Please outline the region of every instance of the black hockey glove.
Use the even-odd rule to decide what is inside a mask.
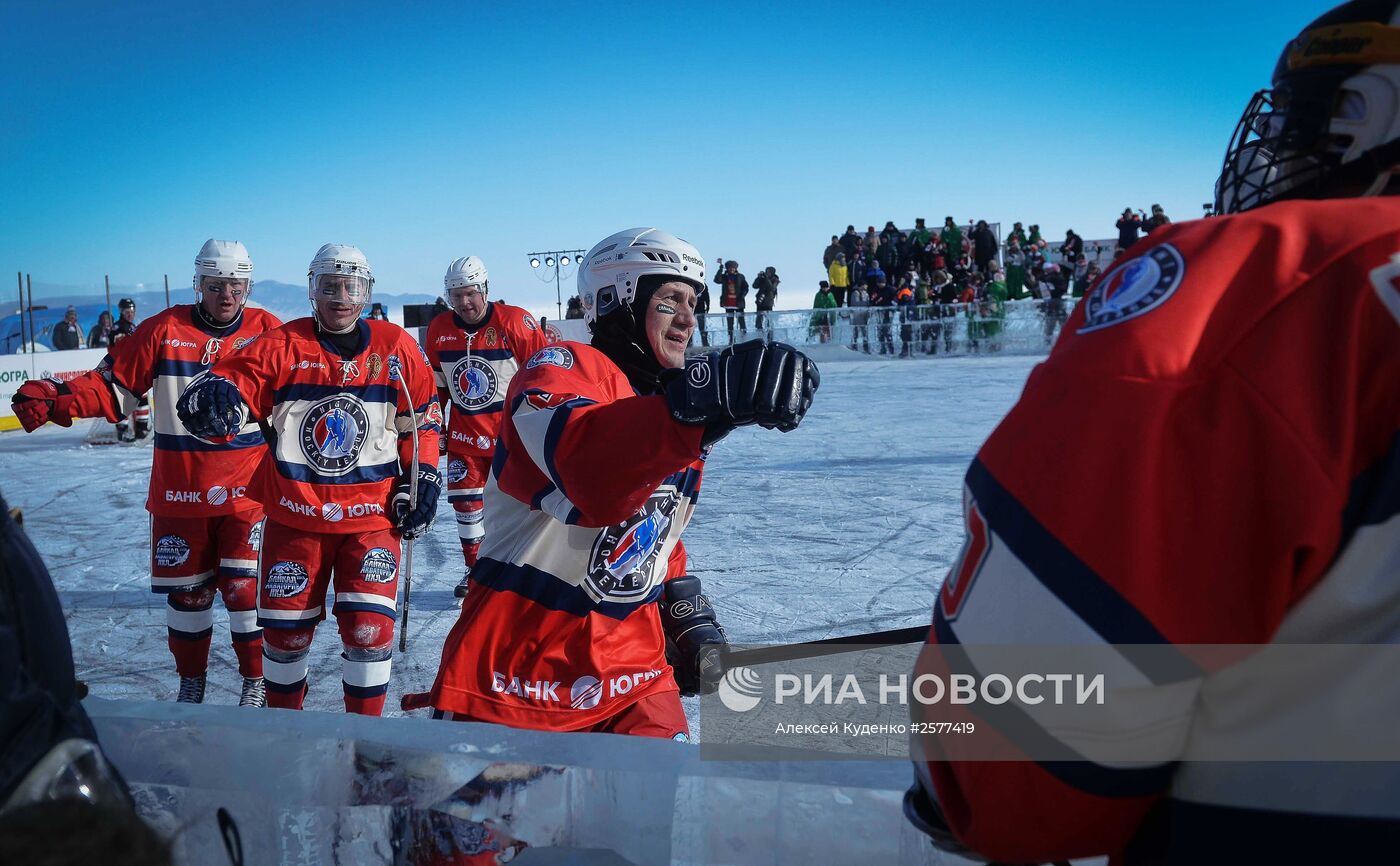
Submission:
[[[236,436],[246,419],[246,407],[237,387],[225,379],[207,372],[193,379],[178,399],[176,407],[180,421],[190,433],[201,439],[212,439]]]
[[[724,674],[723,649],[728,642],[723,628],[718,622],[708,598],[702,594],[700,578],[687,575],[666,581],[659,604],[663,628],[666,638],[668,664],[672,666],[677,684],[683,696],[715,693]]]
[[[404,538],[412,540],[426,534],[434,520],[438,500],[442,487],[442,475],[435,466],[420,463],[417,481],[417,505],[410,508],[413,480],[407,475],[403,475],[396,484],[391,500],[391,513]]]
[[[797,427],[809,408],[821,380],[816,365],[801,352],[783,343],[768,344],[755,340],[689,359],[684,368],[664,371],[662,377],[663,389],[675,419],[686,424],[703,424],[707,428],[701,445],[712,445],[735,427],[756,423],[766,428],[789,431]]]

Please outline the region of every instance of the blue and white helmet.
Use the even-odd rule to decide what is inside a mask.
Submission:
[[[698,292],[706,290],[705,260],[693,245],[664,231],[654,228],[632,228],[614,234],[598,243],[585,255],[578,274],[577,283],[585,320],[591,329],[599,318],[636,302],[639,278],[650,275],[659,275],[693,284]]]

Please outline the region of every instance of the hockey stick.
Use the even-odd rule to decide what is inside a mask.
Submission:
[[[930,627],[925,625],[853,635],[842,636],[801,643],[737,650],[728,650],[724,653],[725,667],[750,666],[848,652],[868,646],[887,646],[923,642],[927,637]]]
[[[419,457],[418,432],[419,422],[401,365],[396,356],[390,356],[390,377],[399,382],[400,392],[404,397],[412,424],[410,431],[412,456],[409,472],[410,483],[409,498],[410,514],[416,510],[418,491]],[[412,569],[413,539],[406,537],[402,539],[404,544],[403,563],[404,591],[399,640],[399,652],[405,652],[408,632]]]

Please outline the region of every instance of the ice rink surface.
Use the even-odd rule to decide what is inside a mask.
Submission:
[[[961,482],[978,447],[1016,400],[1037,356],[971,356],[911,360],[823,361],[821,390],[801,429],[788,434],[745,427],[717,444],[707,464],[696,516],[684,535],[692,573],[701,577],[733,642],[786,643],[928,623],[933,593],[961,543]],[[0,434],[0,488],[11,505],[23,508],[27,530],[54,575],[68,618],[78,676],[98,697],[173,700],[178,682],[166,643],[164,600],[149,591],[149,520],[144,508],[150,471],[151,447],[84,445],[90,421],[72,427]],[[397,715],[400,694],[428,689],[436,671],[443,640],[458,613],[451,589],[461,576],[462,562],[452,513],[444,497],[431,535],[415,544],[408,652],[396,653],[386,715]],[[332,622],[319,629],[313,646],[307,709],[342,711],[340,643]],[[217,601],[207,703],[236,704],[239,681],[222,606]],[[639,442],[620,444],[617,460],[626,461]]]

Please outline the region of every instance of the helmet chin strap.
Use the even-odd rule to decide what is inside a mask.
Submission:
[[[639,320],[632,308],[624,307],[595,322],[595,328],[591,344],[605,354],[619,366],[634,387],[643,394],[655,392],[659,387],[661,366],[644,332],[644,319]]]

